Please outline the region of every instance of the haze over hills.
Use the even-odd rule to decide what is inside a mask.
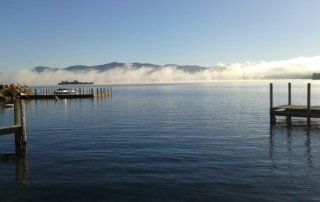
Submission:
[[[6,83],[17,82],[29,85],[55,85],[61,81],[73,81],[75,80],[87,82],[93,82],[96,84],[115,84],[148,83],[172,83],[195,82],[210,82],[220,80],[271,79],[310,79],[313,73],[320,73],[320,56],[314,57],[302,57],[279,61],[271,61],[247,62],[227,64],[220,63],[210,67],[206,67],[194,65],[173,65],[175,64],[160,65],[145,63],[125,63],[115,62],[99,65],[90,66],[84,65],[77,65],[61,68],[40,66],[30,69],[24,69],[12,74],[0,74],[0,81]]]
[[[33,68],[33,71],[40,73],[44,72],[45,71],[56,71],[61,70],[74,72],[87,71],[91,71],[104,72],[115,68],[119,68],[128,69],[128,68],[132,69],[149,68],[155,70],[167,67],[173,68],[187,72],[191,73],[196,72],[202,71],[208,69],[207,67],[203,67],[194,65],[184,65],[184,66],[172,64],[162,65],[164,66],[146,63],[127,63],[111,62],[113,63],[108,63],[106,64],[93,66],[79,65],[74,65],[69,67],[61,68],[54,68],[50,67],[40,66]]]

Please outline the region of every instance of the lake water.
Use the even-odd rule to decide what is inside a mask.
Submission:
[[[285,126],[284,121],[271,129],[269,123],[269,81],[231,81],[202,84],[158,85],[114,86],[112,98],[92,99],[30,101],[26,104],[28,139],[28,155],[24,161],[18,161],[9,155],[14,152],[14,136],[10,135],[0,136],[0,153],[10,157],[0,160],[0,201],[320,201],[320,125],[313,119],[314,126],[307,130],[305,119],[295,120],[291,129]],[[307,82],[312,82],[312,104],[320,104],[320,82],[308,80],[292,80],[292,104],[306,104]],[[274,81],[274,105],[287,103],[287,81]],[[0,109],[0,126],[12,124],[12,109]]]

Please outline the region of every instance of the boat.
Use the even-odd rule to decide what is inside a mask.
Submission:
[[[76,91],[72,89],[62,88],[58,89],[53,93],[56,94],[76,94]]]
[[[93,82],[81,82],[77,80],[73,80],[75,81],[62,81],[57,84],[60,85],[92,85],[95,83]]]
[[[5,107],[6,108],[10,108],[14,107],[14,104],[5,104],[4,108]]]

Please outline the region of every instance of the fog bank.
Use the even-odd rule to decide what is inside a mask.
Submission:
[[[320,56],[314,57],[303,57],[281,61],[270,61],[250,62],[227,64],[218,63],[214,66],[196,71],[185,71],[180,69],[173,65],[156,68],[145,66],[139,68],[135,68],[130,64],[120,67],[116,67],[103,72],[99,72],[95,70],[85,71],[69,71],[61,69],[54,71],[46,70],[40,73],[32,70],[26,69],[20,71],[12,74],[0,74],[0,82],[7,83],[20,83],[28,85],[55,85],[62,80],[66,80],[71,81],[75,80],[84,81],[92,81],[96,84],[143,83],[164,83],[187,82],[207,82],[219,80],[231,80],[254,79],[291,79],[310,78],[314,72],[320,72]]]

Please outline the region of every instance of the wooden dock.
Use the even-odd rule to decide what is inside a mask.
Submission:
[[[320,105],[318,106],[311,106],[311,85],[312,84],[308,83],[307,88],[307,104],[305,105],[292,105],[291,100],[291,83],[288,83],[288,105],[273,106],[273,85],[274,84],[270,83],[270,112],[269,110],[270,118],[270,124],[275,126],[276,122],[276,117],[279,116],[283,116],[287,118],[287,125],[291,125],[292,116],[293,117],[302,117],[307,119],[307,126],[311,125],[310,119],[313,118],[320,118]]]
[[[27,155],[27,137],[26,124],[25,101],[16,99],[14,103],[14,116],[13,125],[9,126],[4,126],[0,127],[0,136],[5,135],[15,135],[15,153],[4,154],[0,152],[0,162],[12,163],[16,163],[16,171],[15,173],[17,182],[22,185],[26,185],[27,183],[28,170]]]
[[[24,155],[26,151],[27,138],[26,123],[25,102],[25,101],[20,99],[16,99],[14,103],[14,121],[13,125],[9,126],[4,126],[0,127],[0,135],[7,135],[14,134],[15,136],[15,144],[16,154],[19,155]]]
[[[98,97],[93,94],[33,94],[29,95],[21,95],[20,98],[23,99],[56,99],[68,99],[85,98],[91,98]]]
[[[112,88],[85,88],[87,89],[81,88],[64,88],[66,89],[73,93],[57,93],[55,92],[59,89],[55,88],[48,88],[44,89],[35,89],[33,94],[23,95],[20,96],[21,99],[74,99],[89,98],[104,97],[108,97],[112,96]]]

